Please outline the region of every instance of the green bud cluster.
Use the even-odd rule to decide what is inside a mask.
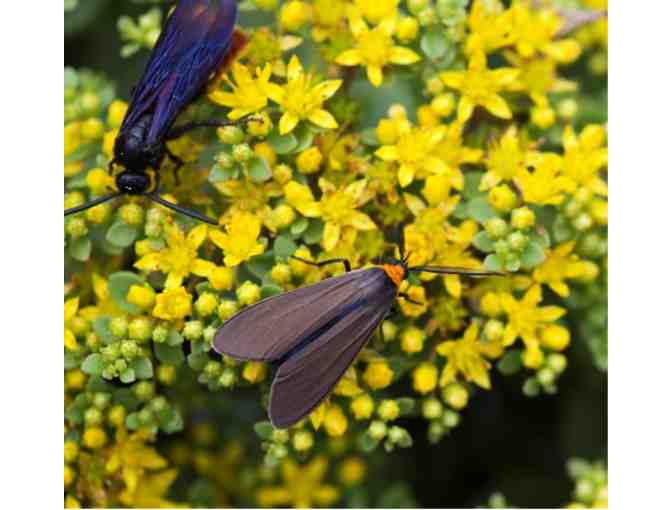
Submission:
[[[125,43],[122,47],[121,53],[122,57],[127,58],[134,54],[142,48],[152,48],[156,42],[160,34],[162,19],[161,11],[156,7],[138,17],[137,21],[128,16],[123,16],[119,19],[117,27],[120,33],[121,38]]]

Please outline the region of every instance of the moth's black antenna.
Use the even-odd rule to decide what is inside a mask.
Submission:
[[[197,212],[179,206],[161,198],[158,194],[154,192],[155,193],[144,193],[144,197],[145,196],[159,204],[170,209],[174,211],[185,215],[204,222],[216,226],[220,225],[218,221],[207,216],[201,214]]]
[[[399,232],[398,236],[399,240],[400,260],[405,261],[405,228],[404,224],[400,224],[398,228],[399,228]]]
[[[86,210],[95,206],[114,199],[124,194],[125,193],[121,191],[117,191],[100,197],[83,204],[79,206],[67,209],[64,212],[64,216],[74,214]]]
[[[500,276],[506,276],[507,273],[499,271],[492,271],[481,269],[473,269],[457,267],[441,266],[415,266],[407,268],[409,272],[425,272],[439,274],[458,275],[462,275],[475,277]]]

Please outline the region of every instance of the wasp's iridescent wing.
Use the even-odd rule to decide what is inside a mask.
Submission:
[[[121,128],[121,132],[136,124],[139,118],[150,113],[152,118],[147,139],[148,144],[155,143],[163,138],[174,122],[179,112],[203,90],[209,78],[226,59],[231,46],[238,10],[236,0],[180,0],[168,19],[159,39],[153,50],[143,76],[134,90],[127,114]]]

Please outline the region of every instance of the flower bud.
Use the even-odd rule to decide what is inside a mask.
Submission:
[[[128,325],[128,320],[124,317],[115,317],[110,320],[109,326],[110,330],[114,336],[118,338],[122,338],[127,335]]]
[[[152,336],[153,325],[152,320],[146,317],[138,317],[129,322],[128,332],[128,336],[132,339],[136,340],[140,342],[144,342],[148,341]]]
[[[153,382],[147,381],[141,381],[136,384],[133,388],[134,393],[139,400],[144,401],[148,401],[155,396],[155,386]]]
[[[157,343],[161,343],[165,342],[168,338],[169,332],[168,328],[164,325],[155,326],[152,336],[153,341]]]
[[[137,204],[130,203],[124,205],[120,207],[119,211],[119,215],[122,221],[126,224],[130,226],[138,226],[142,224],[144,220],[145,215],[144,210],[141,206]]]
[[[513,210],[511,214],[511,224],[515,229],[522,230],[528,229],[534,225],[536,220],[534,212],[529,208],[525,206]]]
[[[225,144],[230,145],[234,145],[239,144],[243,141],[245,137],[243,131],[239,127],[235,126],[226,126],[217,129],[217,134],[221,141]],[[236,157],[235,159],[239,161]]]
[[[225,388],[230,388],[234,386],[236,382],[237,378],[235,371],[232,368],[228,367],[224,368],[218,382]]]
[[[433,391],[437,384],[438,380],[438,370],[436,366],[427,362],[419,365],[413,372],[413,387],[418,393],[425,394]]]
[[[85,220],[81,217],[74,216],[69,219],[66,225],[66,231],[69,236],[74,239],[85,236],[88,232],[88,228]]]
[[[255,153],[248,144],[238,144],[233,147],[232,155],[237,162],[243,163],[249,161],[253,157]]]
[[[424,346],[424,341],[426,337],[425,333],[417,327],[412,326],[405,329],[401,336],[401,347],[404,352],[413,353],[421,352]]]
[[[217,311],[218,316],[221,320],[225,320],[233,316],[238,310],[238,305],[236,301],[230,300],[222,300],[219,305]]]
[[[416,39],[418,32],[418,22],[415,18],[411,17],[403,17],[397,24],[397,31],[396,33],[399,40],[403,43],[408,43]]]
[[[502,322],[494,319],[491,319],[486,322],[484,329],[484,333],[486,338],[489,342],[495,342],[499,341],[502,337],[504,330],[504,326]]]
[[[157,372],[157,378],[159,382],[165,385],[171,385],[175,381],[176,375],[176,366],[172,365],[163,364],[158,367]]]
[[[399,417],[400,410],[398,405],[395,400],[387,399],[381,402],[378,407],[377,412],[379,417],[385,421],[390,421],[394,420]]]
[[[458,410],[466,407],[469,399],[469,393],[465,387],[458,383],[452,383],[445,387],[442,394],[443,400],[451,407]]]
[[[393,321],[385,320],[382,325],[382,332],[384,341],[387,342],[391,341],[395,339],[398,331],[398,327]]]
[[[86,424],[88,426],[101,424],[103,420],[103,416],[100,409],[93,407],[87,409],[84,413],[84,421]]]
[[[203,323],[199,320],[193,320],[185,323],[182,333],[185,339],[192,341],[196,341],[200,339],[203,333]]]
[[[296,161],[299,172],[303,174],[310,174],[318,172],[322,163],[323,157],[320,151],[317,147],[313,146],[305,150],[298,156]]]
[[[372,421],[368,429],[368,433],[373,439],[378,440],[382,440],[387,434],[387,427],[385,423],[381,421],[375,420],[377,421]]]
[[[448,409],[444,411],[442,418],[442,423],[445,427],[449,428],[453,428],[460,424],[460,415],[456,412],[452,410]]]
[[[423,403],[422,408],[422,415],[427,419],[432,420],[440,417],[443,411],[443,407],[440,401],[436,397],[426,398]]]
[[[351,411],[357,420],[361,420],[370,418],[373,412],[374,408],[374,402],[370,395],[366,394],[362,394],[352,399],[350,406]]]
[[[197,312],[201,317],[206,317],[214,313],[219,303],[218,297],[214,294],[210,292],[205,292],[199,296],[194,305]]]
[[[313,435],[310,431],[304,430],[300,430],[294,434],[292,440],[292,444],[295,450],[302,452],[306,451],[311,449],[314,443]]]
[[[293,173],[291,167],[285,164],[276,165],[273,169],[273,180],[278,183],[282,185],[286,184],[292,179]]]
[[[283,284],[288,283],[291,279],[291,267],[287,264],[276,264],[271,270],[271,277],[276,283]]]
[[[511,249],[517,252],[521,252],[528,244],[528,237],[523,234],[523,233],[519,231],[515,231],[508,235],[507,240]]]
[[[497,216],[486,221],[484,225],[486,231],[492,238],[498,239],[504,237],[508,232],[508,227],[507,222]]]
[[[249,281],[245,281],[236,291],[238,302],[242,305],[246,305],[248,306],[258,301],[261,297],[261,288],[257,285]]]

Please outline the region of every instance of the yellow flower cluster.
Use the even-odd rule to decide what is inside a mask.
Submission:
[[[249,28],[249,47],[210,85],[196,107],[181,114],[187,120],[206,109],[237,123],[218,130],[203,130],[170,142],[170,149],[187,163],[175,180],[170,157],[157,169],[164,199],[209,213],[220,225],[205,225],[138,197],[125,197],[66,218],[66,276],[64,317],[66,435],[65,449],[65,505],[159,507],[189,504],[311,507],[360,504],[355,488],[370,474],[368,455],[412,446],[413,438],[402,425],[404,416],[420,416],[428,422],[428,438],[436,442],[456,425],[473,392],[497,391],[496,367],[506,374],[523,371],[525,394],[561,391],[569,344],[576,341],[574,322],[585,316],[606,283],[608,206],[606,116],[582,115],[579,99],[581,75],[566,65],[606,52],[605,21],[597,19],[567,34],[563,15],[545,2],[474,0],[467,11],[442,2],[385,0],[255,0],[245,5],[276,14],[272,28]],[[306,419],[288,430],[275,430],[259,417],[274,375],[266,363],[219,357],[211,347],[218,327],[241,309],[267,297],[316,282],[340,270],[338,264],[317,269],[291,257],[315,261],[346,257],[358,269],[399,253],[394,239],[402,231],[409,265],[501,270],[506,276],[474,279],[455,274],[413,273],[399,287],[404,296],[330,394]],[[115,179],[106,169],[127,105],[108,94],[99,80],[71,70],[66,83],[65,169],[67,208],[108,192]],[[262,448],[251,449],[241,430],[260,437]],[[166,496],[175,479],[179,481],[179,502]],[[209,482],[183,490],[181,481],[199,478]]]

